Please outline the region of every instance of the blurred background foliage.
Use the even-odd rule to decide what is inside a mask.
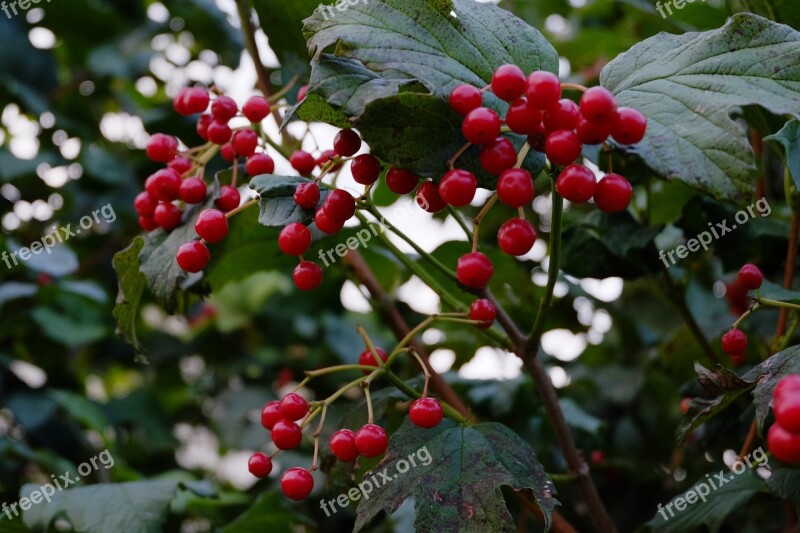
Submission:
[[[86,531],[101,531],[99,521],[127,506],[156,516],[165,531],[348,530],[354,519],[352,507],[328,519],[314,502],[333,497],[353,483],[340,465],[307,504],[289,504],[277,493],[275,477],[256,483],[245,467],[250,452],[265,449],[267,438],[259,423],[260,406],[296,385],[304,370],[356,360],[362,348],[354,327],[362,324],[384,346],[392,345],[391,331],[371,312],[345,265],[328,268],[323,288],[310,297],[297,294],[275,243],[276,233],[240,216],[209,270],[209,297],[187,294],[176,317],[145,300],[137,329],[142,355],[115,335],[114,305],[118,286],[110,259],[139,233],[131,201],[155,167],[142,152],[149,134],[165,131],[195,143],[194,123],[173,113],[170,98],[185,83],[216,84],[242,101],[256,86],[251,60],[245,51],[236,6],[231,0],[183,0],[167,1],[55,0],[8,19],[0,13],[0,246],[10,251],[39,239],[48,228],[72,223],[106,204],[113,206],[116,220],[99,224],[58,249],[0,273],[0,502],[16,502],[25,483],[41,484],[108,448],[116,466],[91,474],[85,483],[133,483],[126,496],[83,497],[71,504],[88,510]],[[757,188],[769,199],[773,212],[714,244],[714,253],[696,254],[664,274],[653,254],[657,245],[696,235],[710,221],[732,216],[739,206],[718,203],[680,184],[653,180],[634,165],[632,179],[652,196],[639,220],[601,220],[574,206],[567,211],[565,272],[548,328],[543,356],[560,393],[568,421],[583,452],[602,451],[603,458],[593,465],[595,479],[621,531],[650,520],[655,508],[709,472],[720,471],[722,451],[739,447],[746,436],[746,402],[731,409],[675,446],[682,397],[705,394],[696,383],[692,362],[713,363],[697,342],[698,330],[723,360],[715,340],[733,321],[724,287],[745,260],[756,261],[770,279],[780,280],[789,231],[781,177],[781,153],[765,146],[760,163],[766,178]],[[499,3],[544,33],[560,53],[563,77],[593,85],[603,65],[634,44],[659,32],[700,31],[720,27],[731,12],[751,10],[800,27],[795,1],[739,0],[694,2],[664,20],[649,0],[504,0]],[[531,444],[549,473],[563,473],[565,466],[531,382],[511,356],[487,346],[485,338],[465,328],[441,327],[423,337],[437,364],[479,418],[503,422]],[[253,0],[265,33],[257,32],[276,91],[295,75],[309,75],[300,22],[318,5],[315,1]],[[407,320],[414,324],[437,305],[403,266],[375,245],[363,252],[385,290],[396,296]],[[506,289],[497,295],[520,324],[531,323],[544,274],[534,261],[513,261],[494,252]],[[782,522],[778,502],[764,498],[728,517],[737,530],[771,530]],[[776,317],[764,312],[748,324],[753,340],[743,371],[764,357]],[[0,531],[44,530],[53,510],[36,509],[19,520],[0,515]],[[582,530],[588,519],[574,510],[578,495],[570,483],[557,483],[562,513]],[[413,506],[404,505],[374,531],[408,531],[413,520]],[[300,449],[281,455],[281,466],[307,465],[312,449],[307,441]],[[311,394],[320,398],[342,385],[336,377],[315,382]],[[434,254],[451,264],[462,248],[444,243]],[[639,250],[619,246],[635,232],[646,232]],[[764,134],[779,130],[780,123],[753,110],[764,121]],[[134,518],[121,517],[126,532],[147,528]],[[487,218],[485,235],[492,235],[503,221],[500,216]],[[394,429],[399,422],[395,409],[388,409],[385,422]],[[342,405],[329,416],[331,429],[349,406]],[[535,532],[542,527],[532,517],[522,527]]]

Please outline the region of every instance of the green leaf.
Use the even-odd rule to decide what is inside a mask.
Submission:
[[[108,333],[107,328],[101,323],[82,322],[79,318],[58,312],[48,307],[37,307],[31,313],[31,317],[47,337],[70,348],[75,348],[98,341]]]
[[[258,271],[239,281],[231,281],[222,288],[211,295],[210,300],[216,311],[216,325],[222,333],[229,333],[249,323],[253,317],[271,297],[280,294],[285,294],[291,291],[292,285],[287,276],[278,272],[270,271]]]
[[[113,311],[113,315],[117,322],[117,328],[116,333],[137,350],[141,348],[136,333],[136,329],[142,297],[147,281],[144,275],[140,272],[139,255],[144,245],[144,239],[140,236],[135,238],[129,247],[115,254],[112,262],[118,281],[118,292],[115,306]]]
[[[101,408],[86,397],[64,390],[54,390],[50,389],[48,395],[74,419],[81,423],[88,428],[94,430],[102,437],[106,430],[110,426],[108,418]]]
[[[769,140],[781,143],[786,151],[786,163],[788,167],[796,188],[800,190],[800,121],[794,119],[787,122],[781,130],[774,134],[763,138]]]
[[[265,175],[255,176],[250,182],[250,187],[258,193],[260,197],[259,205],[260,209],[259,223],[268,227],[282,227],[294,222],[300,222],[307,225],[313,221],[315,210],[302,208],[295,203],[293,196],[296,189],[301,183],[311,182],[312,180],[296,176]],[[327,189],[322,189],[318,206],[323,202],[328,193]]]
[[[800,507],[800,470],[788,467],[779,467],[776,463],[771,466],[771,476],[765,481],[772,492],[779,497],[790,501],[796,508]]]
[[[4,283],[0,284],[0,307],[7,302],[10,301],[21,298],[27,298],[36,295],[40,289],[37,284],[12,281]]]
[[[640,156],[651,168],[665,178],[679,180],[721,199],[742,200],[752,194],[755,172],[753,156],[744,131],[729,115],[740,106],[758,105],[775,114],[800,114],[800,32],[754,15],[735,15],[724,27],[713,31],[679,35],[659,34],[640,43],[608,64],[601,73],[600,83],[613,92],[621,105],[639,109],[648,118],[648,131],[644,140],[637,145],[622,147],[623,152]]]
[[[434,429],[417,428],[407,420],[393,436],[385,457],[373,470],[378,485],[366,500],[359,503],[354,531],[360,531],[382,511],[391,515],[409,495],[414,497],[416,513],[415,529],[419,532],[456,531],[481,533],[515,531],[515,526],[499,487],[507,486],[532,496],[535,502],[543,511],[545,526],[549,527],[552,511],[556,503],[553,487],[528,444],[504,425],[493,423],[484,423],[468,427],[446,420]],[[362,485],[373,477],[368,473],[362,477]],[[380,471],[390,476],[388,482],[381,476]]]
[[[268,531],[276,533],[291,533],[293,529],[292,524],[296,521],[293,516],[285,507],[285,499],[275,492],[266,492],[261,494],[253,504],[243,513],[232,522],[222,529],[222,533],[250,533],[254,531]]]
[[[800,304],[800,292],[788,290],[779,285],[770,282],[766,280],[764,280],[759,291],[760,296],[766,299],[795,304]]]
[[[800,4],[794,0],[727,0],[728,7],[730,12],[749,12],[769,18],[774,21],[789,25],[795,28],[800,28]]]
[[[759,432],[763,431],[763,424],[769,412],[773,391],[778,382],[786,375],[800,373],[800,346],[792,346],[772,356],[755,367],[745,374],[744,379],[752,381],[759,380],[753,393],[756,407],[755,417]]]

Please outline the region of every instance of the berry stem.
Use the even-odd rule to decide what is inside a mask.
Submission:
[[[233,163],[232,172],[231,186],[235,188],[237,186],[238,176],[238,157],[234,157]]]
[[[482,220],[488,213],[498,200],[499,197],[496,191],[473,220],[473,229],[472,252],[477,252],[478,248],[479,232],[479,227]]]
[[[472,144],[468,142],[460,148],[447,162],[447,165],[450,170],[453,170],[455,162],[461,157]]]
[[[458,224],[464,231],[469,241],[472,241],[473,238],[471,230],[458,210],[452,206],[448,204],[447,209],[450,215],[455,219]]]
[[[313,435],[314,445],[314,453],[311,468],[310,466],[310,471],[313,471],[317,469],[318,458],[319,452],[319,445],[320,435],[322,430],[326,415],[328,406],[324,403],[321,409],[321,415],[319,423],[316,430]]]
[[[225,214],[226,218],[230,219],[230,218],[255,205],[260,202],[260,198],[254,198],[245,203],[231,211]]]
[[[361,384],[364,391],[365,399],[367,404],[368,416],[368,424],[374,424],[374,416],[373,407],[369,390],[369,383],[365,382]]]
[[[570,89],[577,90],[583,92],[587,92],[588,88],[584,86],[579,84],[569,83],[562,83],[561,85],[562,89]]]
[[[766,306],[785,309],[800,310],[800,305],[796,304],[769,299],[759,297],[756,299],[758,303],[762,304]]]
[[[296,85],[300,78],[299,74],[297,74],[280,90],[276,92],[272,95],[267,98],[267,101],[271,104],[277,102],[284,96]]]
[[[529,143],[525,142],[521,148],[514,168],[521,168],[531,148]]]
[[[411,387],[395,374],[390,371],[386,371],[386,377],[392,384],[411,398],[415,399],[421,397],[421,394]],[[464,425],[469,425],[470,421],[446,402],[440,400],[445,414],[449,417]]]
[[[303,385],[309,380],[313,378],[342,371],[371,371],[376,370],[374,366],[351,364],[347,364],[345,365],[341,365],[333,366],[311,371],[305,371],[307,378],[300,384]]]
[[[364,328],[360,326],[356,329],[361,336],[364,341],[365,345],[370,352],[373,356],[376,362],[378,367],[381,368],[384,366],[384,362],[378,353],[377,349]]]
[[[745,319],[761,307],[760,303],[756,303],[756,304],[752,306],[744,313],[733,323],[732,328],[736,329]]]
[[[430,374],[427,369],[420,357],[413,348],[408,351],[412,356],[416,358],[420,365],[423,370],[424,376],[425,376],[423,389],[421,398],[426,398],[428,393],[428,387],[430,378]]]

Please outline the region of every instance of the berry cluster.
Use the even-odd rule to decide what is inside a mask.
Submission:
[[[737,327],[739,320],[733,328],[724,334],[721,339],[722,350],[731,357],[732,361],[736,364],[741,364],[747,359],[745,354],[748,342],[748,339],[745,333]],[[757,266],[752,264],[746,264],[740,269],[737,279],[737,285],[745,292],[759,289],[763,282],[763,274]],[[746,308],[743,313],[747,312]]]
[[[773,456],[786,463],[800,463],[800,374],[784,376],[777,384],[773,391],[773,410],[776,422],[770,427],[767,437],[768,449]]]

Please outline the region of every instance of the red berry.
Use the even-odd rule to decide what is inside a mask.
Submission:
[[[323,208],[327,216],[338,222],[339,221],[345,222],[354,216],[356,208],[355,200],[349,192],[339,189],[335,189],[328,194],[323,204]]]
[[[739,270],[737,281],[742,287],[748,291],[752,290],[756,290],[760,288],[763,282],[763,274],[757,266],[753,264],[746,264]]]
[[[308,85],[304,85],[299,88],[297,96],[297,102],[299,102],[303,100],[306,96],[308,92],[309,87]]]
[[[284,418],[294,421],[302,419],[308,413],[308,403],[303,397],[295,393],[289,393],[280,401],[280,411]]]
[[[510,102],[517,99],[525,93],[526,89],[526,80],[525,73],[518,66],[511,64],[501,65],[494,73],[491,83],[492,90],[498,98]]]
[[[773,406],[776,422],[787,431],[794,434],[800,434],[800,392],[791,391],[782,395],[775,401]]]
[[[539,131],[542,127],[542,111],[529,104],[526,98],[522,98],[515,101],[510,105],[506,115],[506,123],[513,132],[525,135],[530,135]]]
[[[279,235],[279,246],[283,253],[288,255],[299,256],[305,253],[308,249],[311,243],[312,237],[310,232],[306,226],[298,222],[290,224],[283,228]]]
[[[227,96],[219,96],[214,102],[211,107],[211,113],[216,121],[227,124],[231,119],[235,117],[238,111],[238,107],[234,100]]]
[[[223,145],[229,142],[233,133],[227,123],[220,122],[213,120],[208,126],[206,132],[209,141],[215,144]]]
[[[269,401],[263,408],[261,414],[261,424],[266,429],[271,430],[277,422],[283,419],[283,417],[280,411],[280,401]]]
[[[473,86],[465,84],[455,86],[451,92],[449,97],[449,101],[451,108],[461,115],[465,115],[482,105],[482,94],[480,90]]]
[[[281,477],[281,490],[287,498],[297,501],[303,500],[309,496],[314,486],[314,481],[310,471],[298,467],[294,467],[287,470]]]
[[[500,201],[512,208],[517,208],[531,203],[534,196],[534,185],[532,177],[528,171],[521,169],[508,169],[501,174],[497,184],[497,193]]]
[[[230,185],[225,185],[220,188],[220,194],[219,198],[215,200],[215,206],[224,213],[230,212],[240,206],[239,205],[241,200],[239,191],[234,187]]]
[[[333,149],[340,157],[350,157],[357,153],[361,147],[362,141],[359,135],[354,131],[350,129],[343,129],[338,132],[333,141]]]
[[[143,230],[148,232],[154,230],[160,226],[152,218],[140,216],[138,219],[139,225]]]
[[[206,246],[202,243],[195,241],[184,244],[180,246],[177,252],[176,257],[177,262],[181,269],[189,273],[196,273],[202,271],[207,265],[210,260],[210,254]]]
[[[598,464],[602,463],[605,459],[605,457],[604,453],[600,450],[593,450],[590,455],[590,461],[594,464]]]
[[[270,104],[264,97],[256,95],[250,98],[245,104],[242,109],[243,115],[252,123],[258,123],[265,119],[269,115],[270,109]]]
[[[469,314],[470,319],[479,321],[481,322],[475,326],[480,329],[488,329],[493,323],[496,316],[496,308],[489,299],[478,299],[471,303]]]
[[[464,255],[459,258],[457,264],[457,276],[460,282],[468,287],[479,289],[486,287],[493,274],[494,270],[493,265],[489,258],[480,252],[473,252]]]
[[[342,228],[346,220],[335,219],[328,216],[323,208],[320,208],[315,214],[315,223],[320,231],[332,235],[338,233]]]
[[[527,221],[520,218],[513,218],[502,225],[498,233],[498,243],[501,249],[507,254],[514,256],[519,256],[524,255],[530,251],[534,244],[537,236],[534,227]]]
[[[329,445],[331,451],[338,460],[345,462],[353,461],[358,457],[359,453],[355,443],[355,433],[349,429],[342,429],[335,432],[331,437]]]
[[[545,111],[543,118],[543,123],[547,133],[553,132],[559,130],[574,130],[577,126],[581,118],[579,109],[577,104],[568,99],[561,99],[555,106]]]
[[[293,168],[302,176],[310,175],[316,166],[316,161],[314,157],[307,152],[300,150],[295,150],[290,157],[290,162]]]
[[[459,169],[455,169],[446,173],[441,180],[438,187],[438,192],[441,198],[447,203],[456,207],[462,207],[468,205],[474,197],[477,187],[477,180],[473,174],[465,170]]]
[[[236,154],[243,157],[249,157],[253,155],[258,145],[258,134],[252,129],[237,130],[233,135],[231,143]]]
[[[622,107],[617,109],[616,115],[611,125],[611,136],[620,143],[628,145],[635,144],[642,140],[646,131],[646,118],[637,110],[630,108]]]
[[[549,72],[543,71],[535,71],[529,77],[527,83],[527,96],[528,100],[533,107],[542,110],[548,109],[556,105],[561,97],[562,90],[560,82],[557,76]]]
[[[296,448],[300,443],[302,439],[302,433],[301,429],[294,421],[283,419],[274,424],[272,430],[272,440],[276,447],[282,450],[287,450]]]
[[[796,374],[793,374],[782,377],[773,390],[773,400],[776,401],[785,394],[792,392],[800,392],[800,375]]]
[[[319,187],[316,182],[310,181],[299,184],[295,190],[293,197],[296,204],[305,209],[315,209],[319,202],[321,193]]]
[[[682,414],[686,415],[689,411],[691,407],[691,400],[688,398],[683,398],[680,403],[680,409]]]
[[[413,424],[419,427],[426,428],[432,428],[438,425],[443,418],[443,409],[441,404],[438,400],[428,397],[415,400],[411,405],[409,411],[409,417]]]
[[[316,289],[321,285],[323,277],[323,271],[316,263],[309,261],[303,261],[296,266],[293,272],[293,280],[296,287],[302,291],[311,291]]]
[[[436,213],[446,208],[448,204],[441,197],[435,184],[430,181],[424,181],[417,190],[416,197],[417,204],[424,210],[430,213]]]
[[[381,172],[381,163],[377,158],[370,154],[363,154],[356,157],[351,164],[351,172],[355,181],[360,184],[369,185],[377,181]]]
[[[229,142],[221,146],[220,153],[224,160],[228,162],[233,162],[236,156],[236,153],[231,143]]]
[[[599,209],[605,212],[620,212],[625,210],[630,203],[633,191],[631,184],[628,180],[619,174],[610,173],[597,183],[594,195],[595,203]]]
[[[376,457],[384,453],[388,444],[388,438],[384,429],[374,424],[366,424],[356,433],[355,440],[356,447],[361,455],[369,458]]]
[[[197,204],[201,203],[205,200],[207,193],[207,187],[204,181],[197,177],[189,177],[182,181],[179,191],[179,199],[188,204]]]
[[[396,194],[403,195],[412,192],[416,187],[419,182],[420,177],[406,170],[395,167],[393,167],[386,173],[386,184],[389,189]]]
[[[747,360],[746,354],[742,353],[743,354],[733,354],[729,356],[733,365],[738,367],[739,366],[743,365]]]
[[[337,160],[338,156],[334,150],[324,150],[316,160],[316,164],[321,167],[329,162]],[[344,164],[340,161],[336,161],[335,163],[330,166],[330,171],[335,171],[341,168]]]
[[[177,157],[168,163],[168,167],[176,171],[181,176],[191,170],[193,165],[189,159],[185,157]]]
[[[267,477],[272,472],[272,461],[268,456],[260,452],[256,452],[248,459],[248,468],[251,474],[259,478]]]
[[[208,107],[210,99],[208,91],[206,89],[198,87],[188,88],[183,99],[183,103],[185,107],[186,115],[191,115],[205,112]]]
[[[725,353],[731,355],[738,355],[743,354],[746,350],[748,340],[745,333],[738,329],[734,328],[724,334],[721,339],[722,348]]]
[[[576,132],[580,140],[584,144],[600,144],[607,140],[611,131],[611,125],[605,124],[599,125],[593,124],[582,118],[581,118],[576,129]]]
[[[206,209],[199,214],[195,224],[195,230],[200,237],[209,243],[217,243],[222,241],[228,234],[228,221],[223,213],[215,209]]]
[[[497,175],[508,169],[514,167],[517,161],[517,153],[511,141],[507,138],[499,136],[496,140],[481,147],[479,159],[482,167],[490,174]]]
[[[265,153],[261,153],[257,154],[254,154],[249,157],[246,162],[246,172],[252,176],[264,174],[273,174],[275,167],[274,159]]]
[[[556,181],[556,191],[563,197],[571,202],[578,204],[587,202],[594,194],[596,187],[596,182],[595,177],[591,170],[581,165],[570,165],[562,171]]]
[[[479,107],[469,112],[466,116],[462,124],[462,132],[465,138],[470,142],[474,144],[484,144],[493,141],[499,136],[501,127],[501,121],[499,116],[494,110],[484,107]]]
[[[182,211],[176,206],[168,202],[161,202],[154,211],[153,219],[161,228],[168,232],[178,227],[181,223]]]
[[[210,125],[213,121],[213,117],[208,114],[202,114],[198,119],[196,127],[196,130],[198,134],[202,139],[207,141],[209,140],[208,133],[208,129]]]
[[[617,103],[612,93],[603,87],[597,86],[588,89],[581,98],[580,103],[580,111],[582,116],[589,122],[593,124],[610,124],[614,121],[617,111]]]
[[[366,349],[359,355],[359,365],[365,366],[378,367],[378,364],[371,350]],[[378,355],[385,364],[388,358],[388,354],[383,350],[379,348],[376,348]],[[369,371],[363,371],[364,374],[369,374]]]
[[[576,133],[566,130],[559,130],[548,135],[545,145],[545,152],[549,160],[553,163],[559,165],[567,165],[573,163],[581,154],[582,145],[579,138]]]
[[[795,463],[800,462],[800,435],[790,433],[776,422],[770,428],[768,432],[767,439],[768,448],[771,454],[776,458],[785,463]]]
[[[179,91],[173,99],[173,107],[175,111],[181,115],[186,116],[192,114],[188,112],[185,100],[187,94],[190,88],[187,87],[183,87]]]
[[[143,191],[137,195],[134,201],[134,208],[140,217],[151,218],[159,201],[147,192]]]
[[[146,151],[148,158],[155,162],[159,162],[166,163],[171,161],[178,155],[178,142],[175,137],[159,133],[156,133],[150,137],[147,144]]]

